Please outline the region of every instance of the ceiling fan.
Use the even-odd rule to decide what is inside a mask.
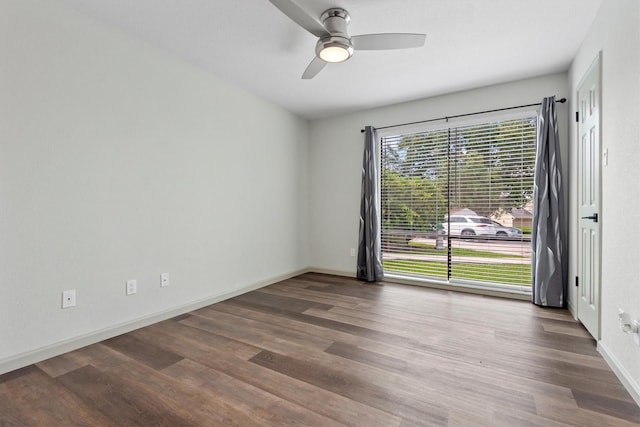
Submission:
[[[355,50],[384,50],[420,47],[424,45],[426,35],[409,33],[389,33],[369,34],[349,36],[347,29],[350,19],[350,14],[343,8],[331,8],[322,13],[319,21],[312,17],[293,0],[268,0],[275,6],[296,23],[314,35],[318,37],[315,50],[316,56],[307,67],[302,75],[302,79],[310,79],[317,75],[328,63],[337,63],[345,61],[350,58]]]

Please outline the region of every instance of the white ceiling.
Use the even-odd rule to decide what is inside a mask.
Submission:
[[[428,34],[424,48],[390,51],[359,51],[345,63],[329,65],[313,80],[301,80],[300,76],[313,57],[316,38],[295,24],[267,0],[62,0],[81,12],[145,40],[149,43],[303,117],[313,119],[483,86],[567,70],[603,0],[297,0],[298,4],[316,17],[331,6],[348,9],[352,19],[349,29],[350,35],[387,32],[411,32]]]

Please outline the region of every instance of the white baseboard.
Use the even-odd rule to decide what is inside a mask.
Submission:
[[[306,269],[306,272],[310,272],[324,274],[339,276],[353,278],[357,277],[355,272],[351,272],[339,270],[335,270],[316,267],[310,267]]]
[[[577,310],[576,308],[570,300],[568,303],[568,309],[574,320],[578,320],[577,315]]]
[[[257,282],[253,284],[185,304],[123,323],[110,326],[106,328],[66,340],[14,356],[0,361],[0,374],[6,373],[89,345],[174,317],[242,294],[257,289],[285,280],[310,271],[309,269],[302,269],[293,272]]]
[[[618,378],[634,400],[640,407],[640,386],[628,372],[619,362],[610,350],[599,340],[597,347],[599,352]]]

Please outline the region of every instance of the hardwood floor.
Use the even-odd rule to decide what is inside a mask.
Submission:
[[[326,426],[636,426],[640,425],[640,410],[604,362],[587,332],[563,310],[543,309],[524,302],[392,284],[368,285],[354,280],[318,274],[307,274],[0,376],[0,426],[276,426],[293,425]]]

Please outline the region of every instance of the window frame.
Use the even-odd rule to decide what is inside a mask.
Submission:
[[[376,149],[378,150],[378,169],[381,173],[379,174],[377,187],[378,195],[379,212],[382,212],[382,140],[386,138],[422,132],[432,132],[442,130],[446,130],[490,123],[526,119],[535,119],[535,131],[536,145],[535,150],[537,151],[538,116],[539,108],[525,107],[521,109],[497,112],[482,113],[450,119],[443,119],[420,123],[416,122],[410,124],[384,128],[377,131],[378,136]],[[440,278],[409,274],[403,274],[384,272],[385,279],[412,284],[442,287],[454,289],[461,288],[467,288],[473,292],[478,292],[489,295],[506,293],[516,297],[529,298],[532,292],[532,286],[512,285],[501,283],[471,281],[459,278],[441,279]],[[381,216],[380,233],[382,233],[383,229]],[[449,258],[448,263],[452,262]]]

